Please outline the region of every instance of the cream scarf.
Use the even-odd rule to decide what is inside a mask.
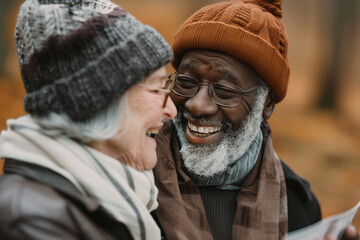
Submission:
[[[51,136],[43,134],[41,127],[29,116],[25,116],[14,120],[9,120],[8,125],[9,129],[1,133],[0,140],[0,158],[10,158],[21,161],[39,165],[52,170],[60,174],[73,183],[77,188],[81,192],[86,196],[90,196],[98,200],[105,209],[119,221],[126,225],[134,238],[144,240],[149,239],[160,239],[160,231],[149,212],[154,210],[158,207],[157,198],[158,191],[154,183],[154,179],[152,171],[147,171],[141,172],[124,165],[117,160],[94,149],[80,144],[69,138],[63,135],[57,135]]]

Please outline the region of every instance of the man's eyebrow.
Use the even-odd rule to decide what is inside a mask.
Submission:
[[[191,68],[196,68],[196,64],[195,64],[191,62],[183,62],[178,68],[178,70],[186,69]]]
[[[239,82],[237,78],[229,71],[222,68],[216,68],[216,71],[220,73],[224,74],[225,78],[229,79],[236,83],[238,83]]]

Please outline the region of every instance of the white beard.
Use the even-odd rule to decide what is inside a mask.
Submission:
[[[176,128],[181,145],[181,153],[184,165],[188,171],[199,176],[208,177],[224,172],[228,165],[233,163],[238,159],[243,156],[248,149],[260,130],[261,123],[263,119],[262,115],[265,101],[269,91],[269,89],[266,84],[260,84],[260,85],[257,91],[257,98],[253,106],[251,111],[238,129],[228,127],[219,143],[213,144],[202,145],[190,143],[187,139],[185,134],[187,121],[186,119],[194,118],[186,109],[180,108],[177,116],[173,120],[174,124]],[[199,119],[203,124],[210,123],[208,119]],[[221,125],[228,124],[233,125],[230,123],[215,123],[211,121],[212,125]]]

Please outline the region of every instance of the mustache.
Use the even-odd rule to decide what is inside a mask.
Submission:
[[[178,109],[178,116],[180,116],[184,119],[190,121],[196,121],[203,125],[208,126],[215,126],[224,128],[227,127],[231,127],[233,126],[231,122],[224,120],[218,120],[210,119],[210,116],[203,115],[199,117],[195,116],[194,116],[186,109],[183,106]]]

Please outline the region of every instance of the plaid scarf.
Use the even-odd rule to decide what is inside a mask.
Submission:
[[[281,239],[287,231],[288,214],[287,213],[287,201],[285,180],[280,160],[273,149],[269,125],[264,121],[262,128],[264,139],[263,145],[259,160],[246,178],[238,194],[237,201],[237,207],[232,229],[232,239],[235,240]],[[159,162],[154,170],[156,184],[159,190],[158,200],[159,204],[156,214],[167,238],[172,240],[179,239],[189,239],[196,240],[213,239],[199,191],[196,185],[190,177],[186,175],[182,168],[181,157],[179,151],[179,143],[174,128],[168,123],[157,137],[158,145],[157,153]]]

